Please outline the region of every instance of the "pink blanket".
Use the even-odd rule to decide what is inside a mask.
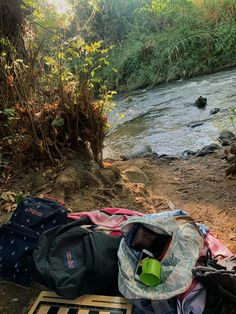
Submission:
[[[120,227],[122,223],[132,216],[143,216],[144,214],[134,211],[126,209],[120,208],[105,208],[101,210],[97,210],[89,212],[83,212],[68,214],[68,218],[79,220],[82,218],[89,218],[92,222],[94,224],[98,226],[96,229],[98,231],[103,231],[108,232],[113,235],[120,235]]]

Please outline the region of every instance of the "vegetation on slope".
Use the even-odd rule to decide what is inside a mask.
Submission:
[[[31,164],[35,158],[44,160],[52,163],[63,158],[66,149],[80,151],[81,147],[90,147],[95,160],[101,164],[103,143],[107,129],[106,113],[109,108],[109,101],[114,93],[112,89],[123,90],[130,90],[213,71],[236,64],[236,0],[88,0],[11,0],[7,1],[0,0],[0,144],[1,170],[14,165],[20,166]]]
[[[113,44],[114,48],[110,54],[111,67],[103,73],[111,86],[120,89],[135,89],[146,86],[152,86],[159,83],[197,75],[218,70],[227,66],[232,66],[236,64],[235,50],[236,46],[236,0],[230,0],[156,0],[98,0],[96,13],[90,27],[90,31],[85,34],[89,39],[91,34],[97,40],[104,40],[108,46]],[[110,69],[116,68],[116,73]]]

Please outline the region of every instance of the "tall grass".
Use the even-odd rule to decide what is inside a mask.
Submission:
[[[205,73],[216,71],[224,67],[236,65],[236,0],[198,0],[192,1],[182,0],[170,1],[166,0],[158,1],[152,0],[151,4],[147,5],[135,12],[136,19],[131,30],[121,45],[117,45],[110,55],[110,60],[112,67],[117,69],[116,74],[109,69],[104,74],[112,86],[115,86],[121,90],[131,90],[177,79],[190,77]]]

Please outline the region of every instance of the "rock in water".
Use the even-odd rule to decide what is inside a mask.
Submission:
[[[213,115],[219,112],[220,110],[220,108],[215,108],[210,111],[210,115]]]
[[[199,150],[196,154],[197,157],[202,157],[206,155],[214,153],[216,150],[220,148],[220,146],[216,144],[213,143],[213,144],[208,145]]]
[[[138,158],[144,157],[145,155],[153,153],[152,152],[152,150],[150,146],[148,145],[147,145],[140,146],[136,146],[127,153],[128,154],[122,155],[120,156],[122,160],[126,160]]]
[[[187,124],[188,127],[194,128],[198,126],[200,126],[204,124],[205,120],[203,121],[193,121]]]
[[[124,101],[129,102],[131,102],[135,99],[131,96],[128,96],[124,98]]]
[[[186,159],[187,158],[191,156],[197,155],[196,154],[196,152],[191,150],[186,150],[181,153],[182,158]]]
[[[194,102],[194,105],[200,109],[204,109],[206,107],[207,103],[207,98],[205,98],[201,96],[197,97],[199,98]]]

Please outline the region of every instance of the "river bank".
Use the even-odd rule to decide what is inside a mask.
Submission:
[[[202,157],[191,157],[187,159],[178,159],[158,158],[154,155],[144,158],[131,159],[124,161],[119,160],[113,161],[107,159],[104,163],[106,167],[103,175],[112,180],[111,169],[115,169],[120,172],[120,177],[112,182],[104,185],[102,188],[88,182],[86,187],[82,187],[72,196],[66,198],[66,206],[73,211],[93,210],[109,206],[127,208],[148,213],[152,213],[180,208],[188,212],[197,222],[205,224],[226,246],[236,253],[236,177],[226,177],[225,172],[228,164],[224,158],[224,149],[219,149],[215,153]],[[30,289],[25,289],[1,281],[0,298],[0,313],[5,314],[26,314],[30,306],[43,287],[35,284]],[[42,189],[38,194],[34,194],[32,187],[39,178],[25,173],[23,185],[28,190],[23,191],[28,195],[40,196],[53,193],[52,189],[56,176],[61,172],[61,166],[56,168],[46,168],[40,172],[44,179],[44,185],[40,182]],[[131,180],[141,183],[132,183],[127,178],[127,170],[133,169],[137,167],[144,175],[139,173]],[[22,186],[22,179],[15,177],[11,190],[17,192]],[[3,223],[12,213],[2,213],[0,218]],[[0,208],[4,208],[3,201]]]
[[[235,84],[236,80],[236,69],[220,72],[210,75],[205,75],[187,80],[166,84],[150,90],[137,91],[130,96],[124,95],[117,96],[115,100],[116,107],[109,115],[109,123],[111,126],[106,141],[107,146],[111,149],[113,156],[119,156],[120,152],[127,153],[135,147],[140,147],[147,144],[151,147],[152,151],[159,155],[164,154],[176,156],[187,150],[196,151],[207,145],[214,143],[219,144],[218,138],[223,130],[228,130],[235,133],[235,115],[233,109],[236,102]],[[200,95],[207,99],[207,104],[205,109],[200,109],[193,105]]]

